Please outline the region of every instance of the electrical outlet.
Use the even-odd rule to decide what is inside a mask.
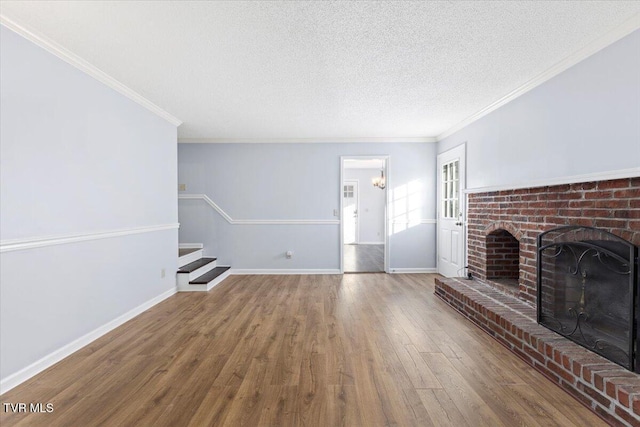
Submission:
[[[334,217],[338,217],[339,216],[339,212],[338,209],[334,209],[333,211],[333,215]]]
[[[165,268],[161,269],[161,278],[165,278],[166,274],[166,270],[164,269]]]
[[[287,251],[286,253],[286,257],[287,259],[291,259],[293,256],[293,252],[291,251]]]
[[[186,184],[179,184],[178,186],[178,190],[181,191],[186,191]]]

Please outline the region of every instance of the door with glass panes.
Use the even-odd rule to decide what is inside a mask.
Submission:
[[[439,273],[447,277],[456,277],[465,276],[465,230],[463,189],[465,188],[465,146],[461,145],[438,156],[438,189],[437,193],[438,203],[437,267]]]

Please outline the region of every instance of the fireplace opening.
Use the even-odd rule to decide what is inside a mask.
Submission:
[[[497,229],[490,233],[486,237],[486,279],[508,287],[518,288],[519,276],[519,263],[520,259],[519,250],[519,242],[513,235],[506,230],[502,229]]]
[[[585,347],[630,370],[638,372],[640,368],[637,358],[638,333],[637,322],[638,275],[637,258],[638,249],[631,243],[605,231],[588,227],[568,226],[547,231],[538,236],[538,301],[537,306],[539,323]]]

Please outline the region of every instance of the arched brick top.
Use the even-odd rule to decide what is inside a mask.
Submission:
[[[501,221],[497,221],[489,224],[484,230],[484,235],[486,236],[497,230],[503,229],[509,232],[513,237],[520,242],[523,236],[523,232],[519,229],[515,227],[512,223]]]

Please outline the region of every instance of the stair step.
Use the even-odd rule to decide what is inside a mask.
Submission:
[[[181,257],[189,254],[199,250],[199,248],[179,248],[178,253],[179,257]]]
[[[203,257],[203,248],[179,248],[178,253],[179,253],[178,262],[178,268],[181,268],[186,265],[196,261]]]
[[[197,269],[217,260],[217,258],[202,258],[200,259],[195,261],[181,267],[178,271],[178,273],[190,273],[196,270],[198,270]]]
[[[206,284],[210,282],[231,268],[227,266],[225,267],[217,267],[213,269],[201,276],[188,283],[191,285],[199,285]]]

